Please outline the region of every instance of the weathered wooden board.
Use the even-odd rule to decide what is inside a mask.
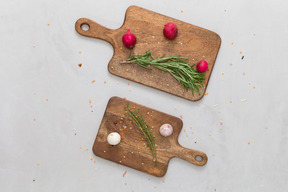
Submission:
[[[105,112],[93,147],[93,151],[95,155],[103,158],[138,170],[159,177],[164,176],[168,167],[169,160],[174,157],[178,157],[197,165],[202,166],[207,163],[207,157],[205,153],[198,151],[182,147],[178,142],[178,138],[183,124],[181,119],[158,111],[132,102],[118,97],[112,97],[109,101]],[[125,110],[124,108],[128,103],[130,107],[138,108],[140,113],[148,124],[152,129],[152,133],[155,137],[157,159],[156,164],[153,160],[152,152],[147,148],[145,139],[137,126],[130,122],[125,115]],[[111,146],[107,141],[107,135],[112,132],[117,132],[123,137],[119,145]],[[172,125],[174,130],[172,135],[168,137],[163,137],[159,132],[159,128],[163,123],[168,123]]]
[[[75,24],[75,28],[78,33],[85,36],[102,39],[110,43],[114,49],[114,54],[108,65],[108,69],[110,73],[151,87],[194,101],[201,99],[204,94],[220,47],[221,41],[219,35],[214,32],[210,31],[176,19],[169,17],[135,6],[130,6],[126,12],[124,23],[119,29],[109,29],[89,19],[83,18],[79,19]],[[119,63],[128,58],[131,50],[126,48],[122,43],[122,37],[128,29],[137,36],[137,44],[132,50],[132,54],[138,55],[144,54],[149,48],[154,56],[158,56],[165,53],[166,56],[177,55],[179,54],[189,59],[191,65],[196,63],[201,60],[206,60],[209,64],[208,69],[205,73],[206,80],[200,95],[196,93],[193,95],[191,90],[183,92],[182,85],[168,73],[154,68],[151,71],[133,64],[121,64]],[[178,36],[173,40],[166,39],[163,35],[163,27],[167,22],[172,22],[176,24],[178,29]],[[85,24],[89,25],[89,30],[85,31],[81,27]]]

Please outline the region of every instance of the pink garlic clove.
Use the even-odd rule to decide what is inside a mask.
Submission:
[[[170,136],[171,135],[173,131],[173,127],[169,124],[164,124],[160,127],[160,131],[159,129],[161,135],[165,137]]]

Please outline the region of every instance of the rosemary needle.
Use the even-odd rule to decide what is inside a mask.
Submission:
[[[136,55],[132,56],[130,55],[128,59],[121,63],[124,64],[124,63],[129,64],[134,63],[142,67],[147,69],[151,69],[148,65],[152,66],[158,69],[163,71],[168,72],[179,82],[181,83],[183,87],[183,91],[190,89],[190,91],[191,89],[193,96],[195,91],[196,92],[200,95],[200,88],[204,87],[203,86],[203,82],[205,81],[205,76],[194,68],[195,64],[194,63],[191,67],[187,58],[183,57],[180,55],[175,55],[167,57],[163,57],[165,56],[165,54],[158,58],[154,58],[150,50],[148,50],[145,54],[141,55]]]

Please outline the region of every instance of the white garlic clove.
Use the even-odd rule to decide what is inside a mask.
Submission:
[[[118,145],[119,144],[121,140],[121,135],[120,137],[119,133],[115,132],[110,133],[107,137],[107,140],[110,145]]]
[[[159,129],[161,135],[165,137],[170,136],[173,132],[173,127],[169,124],[164,124],[160,127],[160,131]]]

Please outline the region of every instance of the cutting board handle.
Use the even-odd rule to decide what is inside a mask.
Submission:
[[[193,164],[200,166],[202,166],[206,164],[208,160],[208,158],[206,154],[200,151],[195,150],[186,148],[181,146],[182,145],[177,144],[175,149],[172,152],[174,155],[175,156],[185,160]]]
[[[75,28],[78,33],[84,36],[96,38],[104,40],[110,43],[114,48],[115,43],[112,37],[113,37],[115,30],[109,29],[89,19],[85,18],[79,18],[75,24]],[[86,28],[87,26],[86,31],[83,26],[84,26],[87,25]]]

